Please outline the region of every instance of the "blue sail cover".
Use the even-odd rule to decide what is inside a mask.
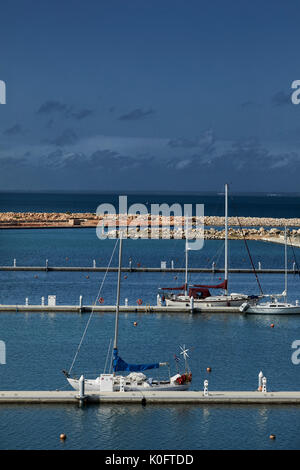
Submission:
[[[145,364],[129,364],[124,361],[118,354],[118,350],[114,348],[113,353],[113,371],[115,372],[120,371],[137,372],[144,371],[150,369],[159,368],[159,363]]]

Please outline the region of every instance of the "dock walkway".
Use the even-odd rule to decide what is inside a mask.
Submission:
[[[70,305],[57,305],[53,306],[45,305],[6,305],[0,304],[0,312],[15,313],[64,313],[68,312],[79,313],[89,313],[93,311],[99,313],[115,313],[116,309],[116,305],[90,305],[86,306]],[[170,314],[175,313],[227,313],[242,314],[238,307],[200,307],[202,308],[194,307],[192,310],[190,306],[181,307],[149,305],[122,305],[118,308],[120,313],[166,313]]]
[[[279,404],[300,405],[300,391],[259,392],[257,391],[211,391],[206,397],[202,391],[179,391],[167,392],[144,391],[142,392],[111,392],[91,393],[85,396],[83,400],[87,403],[110,404],[171,404],[207,404],[266,404],[270,405]],[[77,391],[0,391],[0,404],[73,404],[78,403],[80,399]]]

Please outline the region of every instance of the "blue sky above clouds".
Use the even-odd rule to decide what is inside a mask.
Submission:
[[[2,0],[1,5],[0,56],[0,78],[7,84],[7,105],[0,105],[0,189],[145,190],[217,190],[227,180],[236,191],[299,191],[298,177],[300,168],[300,106],[293,105],[290,98],[292,81],[300,79],[299,58],[299,19],[300,7],[298,1],[210,1],[148,0],[73,1]]]

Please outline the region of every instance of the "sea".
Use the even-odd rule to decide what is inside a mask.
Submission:
[[[300,449],[300,406],[239,405],[63,405],[0,405],[0,449],[92,449],[118,450],[279,449]],[[300,366],[292,362],[293,342],[300,339],[300,316],[266,316],[235,314],[139,314],[134,312],[119,315],[119,353],[126,362],[170,362],[172,375],[178,371],[175,355],[180,357],[179,367],[184,368],[180,346],[188,349],[190,367],[193,373],[192,390],[202,390],[204,379],[209,381],[209,390],[257,390],[259,371],[266,375],[268,391],[300,390]],[[6,343],[6,364],[0,364],[0,390],[70,390],[62,371],[68,370],[76,357],[72,372],[75,376],[95,377],[104,370],[109,371],[108,351],[114,332],[114,314],[36,313],[1,313],[0,340]],[[95,228],[71,229],[34,229],[0,230],[0,266],[12,266],[15,259],[18,266],[44,266],[47,258],[49,266],[92,266],[95,259],[97,266],[118,266],[116,240],[98,240]],[[0,270],[0,304],[23,304],[27,297],[30,304],[41,304],[41,296],[55,295],[57,304],[78,304],[82,294],[84,304],[93,304],[100,295],[108,306],[116,302],[116,273],[84,272],[8,272]],[[118,204],[118,195],[87,193],[0,193],[0,211],[95,212],[98,205],[104,202]],[[158,267],[164,260],[169,267],[172,261],[176,267],[184,267],[184,240],[124,240],[123,264]],[[248,195],[232,195],[229,204],[229,215],[267,217],[300,217],[300,195]],[[135,305],[141,298],[144,304],[155,304],[159,287],[182,285],[183,273],[122,273],[120,302]],[[224,215],[224,194],[136,194],[129,194],[127,203],[204,203],[206,215]],[[260,262],[263,268],[284,268],[284,246],[250,240],[248,244],[255,267]],[[189,251],[189,267],[210,267],[214,261],[219,268],[224,265],[224,244],[222,240],[207,240],[201,250]],[[251,264],[243,240],[231,240],[229,244],[229,263],[232,268],[250,268]],[[255,275],[251,274],[230,274],[229,292],[259,293]],[[284,276],[280,274],[258,274],[263,293],[281,293],[284,289]],[[292,274],[288,279],[288,296],[291,301],[300,300],[300,276]],[[191,281],[199,283],[220,283],[222,274],[192,274]],[[288,249],[288,265],[292,268],[295,258],[300,265],[300,248]],[[167,368],[147,372],[149,376],[164,378],[168,373]],[[61,433],[68,435],[65,441],[58,439]],[[270,440],[270,434],[276,434],[276,440]]]

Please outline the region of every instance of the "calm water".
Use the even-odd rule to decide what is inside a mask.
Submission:
[[[162,449],[299,448],[300,407],[235,406],[92,406],[81,408],[74,406],[0,406],[0,448],[5,449],[45,449],[52,448],[113,449]],[[254,390],[257,386],[257,376],[261,369],[267,377],[269,390],[300,389],[300,369],[291,362],[291,343],[300,337],[300,317],[268,317],[233,315],[164,315],[121,314],[119,348],[124,359],[132,362],[169,361],[175,374],[176,368],[173,358],[183,343],[190,348],[190,363],[193,373],[193,389],[202,389],[204,379],[209,378],[209,388],[220,390]],[[60,389],[69,388],[61,371],[70,367],[89,315],[67,314],[1,314],[1,339],[7,343],[7,364],[0,366],[1,389]],[[110,257],[115,241],[98,241],[94,229],[69,230],[12,230],[0,232],[0,265],[11,265],[15,257],[19,265],[42,265],[48,257],[50,265],[91,265],[95,258],[98,265],[106,265]],[[52,273],[0,272],[0,303],[23,303],[26,296],[33,303],[39,303],[42,295],[56,294],[58,303],[76,304],[81,293],[86,304],[94,302],[104,273]],[[92,376],[103,371],[109,342],[113,335],[114,319],[113,314],[94,314],[74,369],[74,373]],[[140,240],[124,242],[123,264],[127,264],[129,258],[143,266],[159,266],[161,260],[174,261],[176,266],[184,266],[184,241]],[[182,275],[128,273],[122,280],[121,303],[127,297],[134,305],[139,297],[146,303],[155,303],[158,286],[182,284]],[[282,267],[284,260],[283,246],[253,242],[249,244],[256,266],[259,260],[265,267]],[[190,266],[210,266],[213,260],[221,267],[223,263],[223,241],[207,241],[202,251],[190,252]],[[230,290],[254,293],[259,292],[254,275],[231,275]],[[230,263],[232,267],[250,266],[243,242],[233,240],[230,244]],[[265,292],[282,292],[284,280],[282,275],[260,275],[260,281]],[[101,293],[107,304],[114,303],[116,294],[116,274],[109,274]],[[300,279],[296,276],[289,276],[289,300],[300,299]],[[198,274],[193,276],[193,281],[208,282],[219,282],[219,276]],[[57,438],[64,431],[69,437],[63,444]],[[275,433],[278,438],[274,442],[269,440],[270,433]],[[206,369],[209,365],[213,370],[208,376]],[[112,264],[117,265],[117,255]],[[272,321],[276,328],[269,328]]]

